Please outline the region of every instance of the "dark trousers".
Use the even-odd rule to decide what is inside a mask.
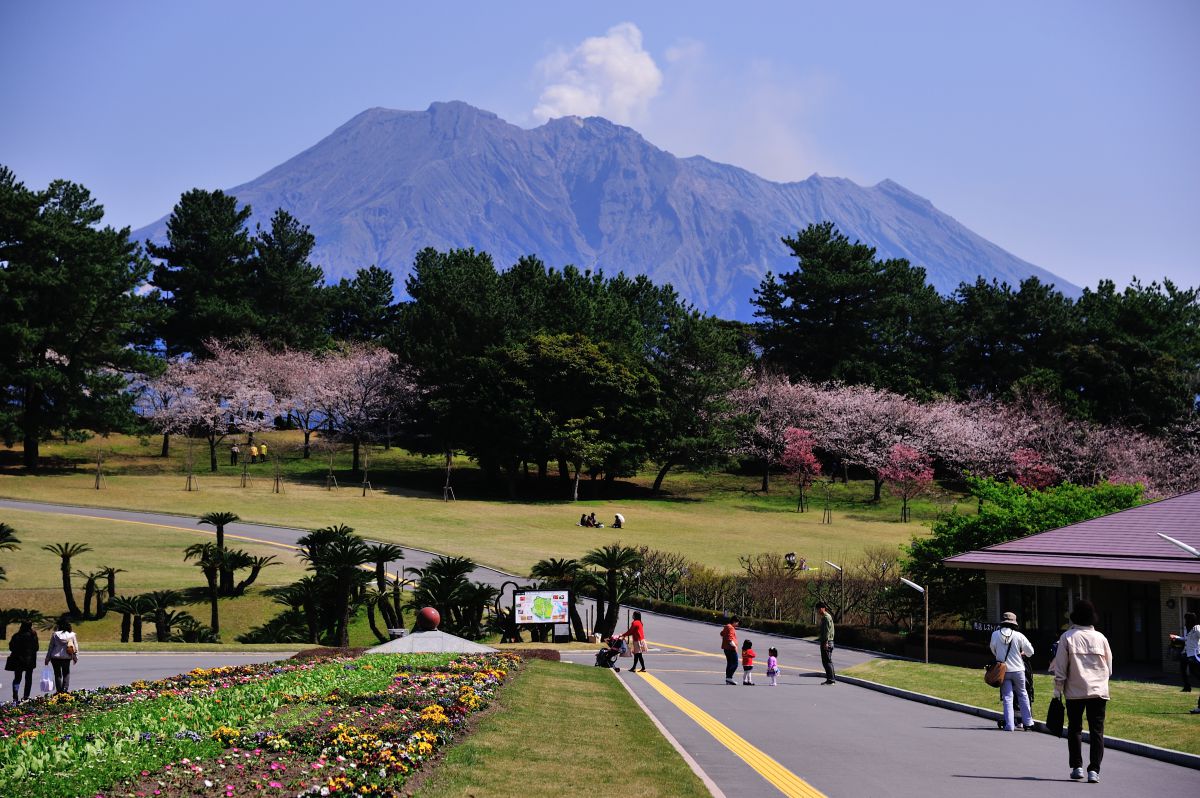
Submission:
[[[71,659],[52,658],[51,663],[54,674],[56,692],[61,693],[69,691],[69,683]]]
[[[641,668],[644,670],[645,666],[644,658],[642,653],[634,653],[633,658],[633,664],[631,670],[637,669],[640,663]]]
[[[821,662],[825,672],[827,681],[834,681],[835,673],[832,661],[833,642],[820,642],[821,656]]]
[[[1107,700],[1102,698],[1089,698],[1087,699],[1067,699],[1066,703],[1069,767],[1074,768],[1083,767],[1082,750],[1082,730],[1083,718],[1086,713],[1090,741],[1088,770],[1099,773],[1104,751],[1104,726]]]
[[[1190,676],[1198,682],[1200,682],[1200,662],[1194,658],[1186,658],[1186,666],[1189,670]],[[1200,708],[1200,698],[1197,699],[1197,707]]]
[[[12,692],[14,704],[18,699],[18,689],[23,678],[25,682],[24,693],[24,699],[28,700],[30,697],[34,669],[27,669],[14,671],[14,679],[12,685]]]
[[[726,680],[732,680],[738,666],[738,655],[736,650],[732,649],[723,649],[726,659]]]

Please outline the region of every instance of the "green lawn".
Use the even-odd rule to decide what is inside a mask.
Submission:
[[[705,787],[608,670],[534,660],[526,663],[520,677],[499,693],[496,711],[482,718],[474,733],[451,748],[425,784],[415,790],[415,798],[467,798],[474,795],[500,798],[548,795],[585,798],[610,790],[618,793],[628,791],[644,798],[698,798],[709,795]],[[570,724],[570,732],[564,735],[564,718],[586,718],[587,722]]]
[[[310,528],[345,522],[364,535],[436,551],[469,556],[485,564],[521,574],[543,556],[576,557],[594,547],[615,541],[679,552],[722,571],[737,571],[739,555],[767,551],[796,551],[810,560],[850,560],[865,548],[880,545],[894,547],[923,532],[937,514],[959,506],[961,495],[942,492],[914,503],[912,523],[899,523],[899,502],[890,498],[872,504],[870,483],[855,482],[832,489],[833,524],[821,525],[821,512],[795,513],[795,490],[779,479],[770,495],[759,494],[756,476],[681,474],[667,478],[668,496],[648,499],[649,474],[622,484],[614,499],[512,501],[466,499],[479,471],[464,464],[458,471],[460,501],[442,502],[439,491],[440,463],[395,449],[371,453],[373,492],[364,498],[343,468],[341,491],[326,491],[319,480],[326,466],[317,460],[290,459],[287,469],[291,479],[284,494],[272,494],[268,466],[257,466],[255,483],[241,489],[239,471],[229,467],[223,455],[219,473],[200,472],[201,491],[186,492],[177,453],[169,462],[155,456],[156,445],[141,446],[135,438],[111,437],[106,489],[95,491],[93,476],[86,472],[30,477],[12,469],[0,474],[0,496],[196,515],[213,510],[231,510],[248,520]],[[584,510],[607,522],[618,511],[628,520],[625,530],[587,529],[574,525]],[[47,454],[84,456],[98,444],[47,446]],[[292,451],[296,433],[272,433],[276,452]],[[585,483],[581,495],[589,497],[594,486]],[[185,448],[176,440],[175,453]]]
[[[2,554],[8,580],[0,584],[0,608],[33,608],[53,617],[66,609],[61,583],[60,558],[40,547],[53,543],[86,543],[92,550],[72,559],[72,570],[94,571],[109,565],[125,570],[117,575],[117,594],[132,595],[153,590],[199,588],[205,584],[198,567],[183,560],[183,550],[189,545],[214,539],[200,526],[193,532],[100,519],[48,515],[36,512],[6,511],[2,519],[16,530],[21,548]],[[220,600],[222,639],[231,643],[237,636],[276,614],[281,608],[260,592],[266,587],[293,582],[305,573],[302,565],[292,551],[264,545],[229,540],[229,545],[245,550],[252,555],[276,555],[280,565],[265,568],[245,596]],[[109,612],[104,618],[75,625],[82,644],[97,641],[119,644],[121,615]],[[201,622],[207,623],[210,614],[206,602],[185,608]],[[72,580],[76,598],[82,608],[84,580],[75,575]]]
[[[1194,694],[1181,694],[1177,687],[1141,682],[1113,680],[1110,684],[1111,699],[1107,708],[1105,731],[1107,735],[1128,739],[1200,755],[1200,737],[1195,718],[1187,713],[1195,704]],[[876,660],[844,670],[845,674],[978,707],[999,709],[998,690],[983,683],[982,670],[893,660]],[[1036,702],[1033,708],[1035,717],[1044,720],[1046,707],[1053,690],[1052,678],[1044,674],[1035,675]]]

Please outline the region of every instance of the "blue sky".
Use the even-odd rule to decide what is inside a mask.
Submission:
[[[488,3],[316,2],[51,2],[8,0],[0,5],[0,160],[33,188],[61,176],[85,183],[108,209],[108,222],[137,227],[167,213],[181,192],[195,186],[224,189],[250,179],[301,151],[368,106],[423,110],[431,101],[461,99],[527,127],[557,113],[598,113],[635,127],[652,142],[680,156],[700,154],[779,180],[798,180],[816,172],[869,184],[893,178],[1009,251],[1084,286],[1106,277],[1124,285],[1132,275],[1200,286],[1200,3],[1191,0],[974,3],[952,2],[765,2],[735,6],[729,2]]]

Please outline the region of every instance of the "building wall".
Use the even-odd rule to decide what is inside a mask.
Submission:
[[[1162,581],[1160,585],[1160,616],[1162,656],[1165,671],[1178,671],[1177,656],[1176,652],[1169,647],[1169,634],[1180,634],[1184,609],[1183,583],[1179,582],[1172,582]],[[1175,605],[1168,608],[1169,601]]]

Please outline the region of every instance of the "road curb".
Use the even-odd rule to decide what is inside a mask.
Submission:
[[[896,697],[995,721],[1003,719],[1000,712],[940,698],[855,677],[838,674],[836,680]],[[1200,756],[1130,740],[1105,736],[1105,748],[1121,751],[1200,771]],[[1039,732],[1048,733],[1045,724],[1035,720],[1035,726]],[[1084,742],[1088,741],[1089,735],[1084,731]]]

